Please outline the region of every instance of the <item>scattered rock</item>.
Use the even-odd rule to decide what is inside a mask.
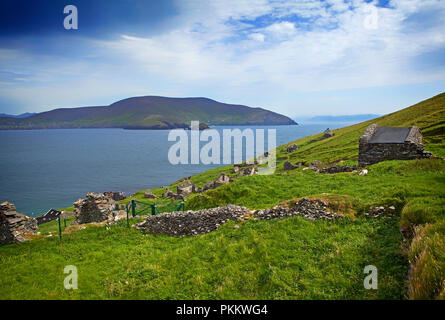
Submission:
[[[115,201],[125,200],[124,199],[126,198],[122,192],[103,192],[104,195],[109,197]]]
[[[368,170],[367,169],[363,169],[359,174],[359,176],[364,176],[368,174]]]
[[[295,144],[293,144],[286,148],[287,153],[291,153],[297,150],[298,150],[298,146]]]
[[[196,191],[195,185],[190,181],[186,182],[188,183],[182,184],[177,186],[177,197],[175,198],[184,198]]]
[[[3,202],[0,206],[0,244],[6,244],[23,242],[29,239],[30,236],[36,233],[37,229],[37,223],[36,219],[32,218],[20,213],[16,212],[16,208],[14,204],[7,202]]]
[[[165,198],[174,198],[175,196],[175,194],[167,187],[166,191],[163,193],[162,197]]]
[[[320,171],[321,170],[317,167],[311,165],[311,166],[303,168],[303,171],[307,170],[311,170],[315,172],[315,173],[319,173]]]
[[[302,164],[303,163],[299,162],[295,164],[290,163],[289,161],[285,161],[284,166],[283,164],[283,169],[287,171],[288,170],[293,170],[298,168],[302,166]]]
[[[155,195],[153,193],[151,189],[147,189],[145,193],[144,194],[144,198],[155,199],[159,198]]]
[[[256,174],[257,172],[258,171],[256,166],[251,166],[253,167],[245,168],[241,170],[240,171],[238,175],[239,177],[242,176],[251,176]]]
[[[345,172],[355,172],[353,171],[358,169],[357,168],[356,166],[333,166],[329,167],[326,167],[320,170],[320,173],[324,173],[333,174]]]
[[[365,212],[365,216],[371,217],[378,218],[382,216],[387,216],[392,217],[394,213],[395,215],[396,208],[393,206],[386,207],[384,206],[373,206],[375,207],[371,207],[369,211],[366,214]]]
[[[213,187],[216,188],[220,186],[223,185],[230,183],[230,178],[225,173],[221,173],[215,181],[214,180]]]
[[[318,199],[312,200],[304,198],[291,205],[287,206],[279,205],[269,209],[261,210],[257,211],[254,216],[256,218],[264,220],[279,219],[292,216],[301,216],[309,220],[324,219],[328,219],[330,220],[343,217],[343,214],[336,214],[329,211],[326,203]]]

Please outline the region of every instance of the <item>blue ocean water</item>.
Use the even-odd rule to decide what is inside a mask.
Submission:
[[[42,130],[0,131],[0,202],[6,201],[13,202],[19,212],[35,216],[52,208],[61,208],[70,206],[79,198],[84,197],[87,192],[119,191],[130,194],[143,189],[168,185],[182,177],[189,176],[219,166],[202,164],[188,165],[171,165],[168,160],[168,150],[175,142],[168,142],[168,131],[164,130],[83,129],[54,129]],[[294,126],[248,126],[253,129],[276,129],[277,146],[311,134],[323,131],[327,127],[326,123]],[[226,128],[232,129],[235,127],[214,127],[220,131]],[[248,127],[238,127],[242,130]]]

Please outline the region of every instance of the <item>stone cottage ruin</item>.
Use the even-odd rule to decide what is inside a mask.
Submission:
[[[408,160],[422,158],[427,158],[433,156],[428,152],[424,152],[423,137],[418,127],[382,127],[372,124],[366,129],[359,142],[359,166],[362,167],[380,162],[386,160]]]
[[[4,202],[0,204],[0,245],[4,244],[17,243],[26,241],[32,235],[37,231],[37,221],[33,218],[22,214],[17,212],[14,204],[8,202]]]

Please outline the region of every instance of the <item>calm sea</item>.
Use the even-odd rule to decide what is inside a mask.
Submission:
[[[168,185],[181,177],[193,175],[219,165],[171,165],[168,160],[168,149],[175,143],[167,141],[168,131],[160,130],[85,129],[54,129],[46,130],[0,131],[0,202],[7,200],[15,204],[19,212],[35,216],[52,208],[61,208],[70,206],[79,198],[84,197],[87,192],[119,191],[130,194],[143,189]],[[323,131],[329,125],[323,124],[269,127],[265,126],[254,126],[248,128],[257,129],[277,128],[277,146],[308,135]],[[214,127],[218,130],[234,127]],[[339,127],[330,123],[331,128]]]

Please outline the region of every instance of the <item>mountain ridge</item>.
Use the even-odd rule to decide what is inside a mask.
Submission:
[[[17,129],[41,129],[64,128],[92,128],[161,129],[188,128],[192,119],[212,125],[286,125],[297,124],[291,118],[259,107],[254,108],[243,105],[222,103],[208,98],[200,97],[176,98],[157,96],[140,96],[123,99],[107,106],[91,106],[72,108],[60,108],[40,113],[24,119],[6,118],[0,118],[0,129],[12,130]]]

